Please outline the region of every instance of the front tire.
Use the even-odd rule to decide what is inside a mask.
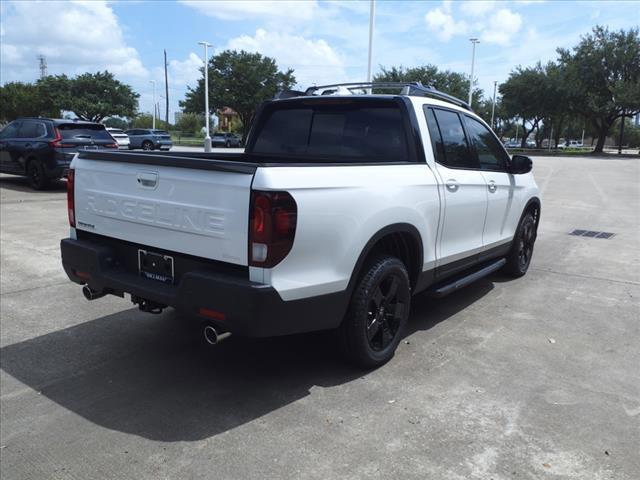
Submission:
[[[525,275],[530,265],[533,253],[534,245],[536,237],[536,225],[533,215],[528,211],[523,217],[516,232],[511,250],[506,258],[507,262],[504,267],[504,271],[513,277],[517,278]]]
[[[42,190],[46,188],[49,184],[49,180],[46,176],[46,174],[43,163],[37,160],[31,160],[27,166],[27,176],[31,187],[36,190]]]
[[[409,277],[405,265],[395,257],[381,256],[374,259],[368,266],[353,293],[347,314],[339,330],[340,341],[343,352],[355,365],[367,369],[376,368],[386,363],[392,358],[401,339],[409,315],[411,292]]]

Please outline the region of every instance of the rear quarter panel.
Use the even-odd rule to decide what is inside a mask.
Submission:
[[[291,300],[346,290],[358,258],[369,240],[384,227],[397,223],[407,223],[416,227],[422,237],[423,247],[423,270],[433,267],[440,205],[437,182],[428,165],[415,163],[387,165],[266,167],[257,169],[252,188],[256,190],[286,190],[295,198],[298,211],[297,227],[292,250],[282,262],[271,269],[251,268],[251,280],[273,285],[284,300]]]

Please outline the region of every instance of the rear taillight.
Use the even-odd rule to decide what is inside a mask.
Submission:
[[[75,173],[75,169],[69,169],[67,175],[67,199],[68,215],[69,223],[71,227],[75,227],[75,204],[74,193]]]
[[[106,144],[105,147],[108,148],[118,148],[118,144],[116,143],[112,143],[110,144]]]
[[[269,268],[273,267],[283,260],[290,251],[293,245],[297,220],[297,205],[292,196],[287,192],[252,191],[249,224],[249,265],[257,267]]]
[[[55,148],[69,148],[73,147],[73,145],[67,144],[63,144],[62,141],[63,139],[61,135],[59,130],[56,128],[54,128],[55,137],[53,140],[48,143],[50,147]]]

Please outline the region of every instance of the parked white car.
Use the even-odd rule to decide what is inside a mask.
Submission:
[[[583,145],[582,141],[573,140],[569,140],[557,146],[561,149],[570,148],[581,148],[584,146]]]
[[[231,333],[256,337],[335,329],[343,351],[358,365],[371,369],[392,358],[408,320],[412,296],[422,292],[439,298],[499,269],[515,277],[525,275],[531,262],[541,205],[530,158],[519,155],[509,156],[489,127],[462,101],[419,84],[399,84],[400,95],[362,94],[322,95],[324,89],[336,89],[333,85],[285,94],[261,107],[243,153],[215,154],[164,154],[81,152],[73,162],[67,186],[71,235],[61,243],[63,267],[71,280],[84,286],[83,293],[90,300],[109,294],[123,296],[128,293],[141,310],[157,313],[169,305],[203,320],[203,337],[213,345]],[[349,90],[390,88],[388,84],[345,84]]]
[[[129,146],[130,142],[129,136],[121,129],[115,128],[108,128],[106,129],[118,144],[119,148],[126,148]]]

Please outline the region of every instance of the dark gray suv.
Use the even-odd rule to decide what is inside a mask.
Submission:
[[[64,177],[74,156],[80,150],[117,149],[118,145],[102,124],[75,120],[39,118],[20,118],[10,123],[0,131],[0,172],[28,177],[31,187],[38,190],[45,188],[51,181]]]
[[[140,148],[144,150],[153,150],[155,149],[168,150],[173,146],[171,138],[168,132],[164,130],[154,129],[130,129],[125,132],[129,137],[130,142],[128,148],[131,149]]]

